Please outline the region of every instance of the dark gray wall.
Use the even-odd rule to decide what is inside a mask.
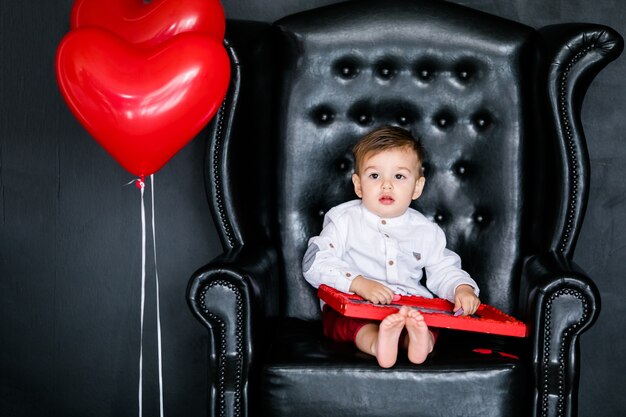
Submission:
[[[130,416],[137,414],[140,296],[140,201],[136,188],[124,185],[132,179],[79,125],[63,102],[55,82],[54,57],[57,44],[68,29],[72,1],[37,1],[3,0],[0,4],[0,387],[0,416]],[[588,92],[582,111],[592,164],[590,204],[575,259],[598,283],[603,301],[601,319],[582,339],[581,417],[617,416],[626,414],[626,340],[624,323],[626,286],[622,264],[626,256],[626,149],[621,144],[626,125],[626,58],[622,57],[599,75]],[[200,135],[156,174],[157,251],[161,291],[166,416],[205,416],[206,333],[188,311],[184,298],[188,275],[222,250],[208,214],[202,179],[204,138]],[[459,0],[455,2],[536,26],[582,20],[610,25],[626,36],[626,3],[619,0]],[[335,2],[327,0],[223,0],[228,18],[271,21],[293,12]],[[154,284],[148,285],[144,356],[144,415],[158,415]]]

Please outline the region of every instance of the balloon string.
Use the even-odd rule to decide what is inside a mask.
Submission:
[[[139,417],[142,417],[142,406],[143,382],[142,378],[143,370],[143,344],[144,322],[145,299],[146,289],[146,232],[145,215],[144,192],[145,184],[140,178],[136,183],[141,193],[141,220],[142,236],[141,240],[142,244],[142,258],[141,281],[141,317],[140,321],[141,325],[140,336],[139,376],[138,398],[139,404]]]
[[[155,206],[154,199],[155,189],[154,174],[150,175],[151,182],[152,228],[153,250],[155,273],[156,295],[157,323],[158,358],[159,385],[160,417],[164,417],[163,384],[162,355],[162,337],[161,330],[159,284],[156,247]]]
[[[139,417],[142,417],[143,409],[142,405],[143,395],[143,345],[144,323],[146,288],[146,218],[144,196],[145,185],[143,177],[135,181],[136,186],[140,189],[141,195],[142,256],[142,262],[141,279],[142,283],[141,294],[141,330],[140,343],[138,399],[139,403]],[[162,338],[160,312],[160,295],[157,263],[156,240],[156,236],[154,190],[155,184],[154,179],[154,175],[150,175],[151,187],[150,191],[151,195],[151,218],[153,249],[153,254],[155,270],[157,326],[158,371],[159,375],[159,401],[160,417],[164,417],[163,384],[162,355]]]

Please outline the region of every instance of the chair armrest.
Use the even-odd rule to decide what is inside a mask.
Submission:
[[[257,385],[249,382],[258,378],[259,361],[265,353],[270,331],[269,321],[277,315],[278,297],[278,267],[276,251],[272,247],[261,248],[257,247],[251,248],[245,247],[222,254],[193,274],[188,286],[187,297],[190,308],[198,320],[207,327],[209,334],[209,375],[208,379],[209,415],[248,415],[250,397],[249,388]]]
[[[572,258],[585,213],[589,189],[589,158],[580,110],[587,90],[596,75],[611,62],[619,57],[624,47],[624,41],[621,35],[611,28],[603,25],[588,23],[568,23],[546,26],[538,30],[541,53],[541,63],[538,78],[540,93],[543,97],[536,109],[538,119],[544,122],[536,125],[535,135],[538,141],[535,145],[539,154],[546,153],[542,159],[549,162],[545,168],[546,172],[537,171],[535,179],[541,198],[536,200],[534,209],[536,218],[543,220],[534,222],[536,229],[534,235],[540,238],[541,250],[561,252]]]
[[[595,322],[600,310],[600,296],[595,284],[575,263],[562,254],[549,253],[544,255],[531,257],[526,260],[522,273],[522,304],[525,308],[525,317],[529,330],[529,339],[531,344],[533,376],[536,382],[534,395],[533,416],[577,416],[577,396],[579,377],[579,336]]]

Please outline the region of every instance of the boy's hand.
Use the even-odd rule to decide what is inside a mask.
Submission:
[[[350,291],[375,304],[387,304],[391,303],[394,294],[392,290],[384,285],[375,281],[366,278],[359,274],[352,282],[350,287]]]
[[[454,310],[455,312],[462,308],[464,316],[470,315],[475,313],[481,303],[479,299],[475,294],[473,287],[469,285],[464,284],[457,287],[455,291],[455,295],[454,302],[455,300]]]

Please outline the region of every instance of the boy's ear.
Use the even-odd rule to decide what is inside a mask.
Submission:
[[[422,174],[417,180],[415,185],[414,192],[412,196],[412,200],[414,200],[420,197],[423,191],[423,190],[425,183],[425,178]]]
[[[352,180],[354,187],[355,194],[360,198],[362,198],[362,193],[361,182],[360,178],[358,174],[354,173],[352,176]]]

